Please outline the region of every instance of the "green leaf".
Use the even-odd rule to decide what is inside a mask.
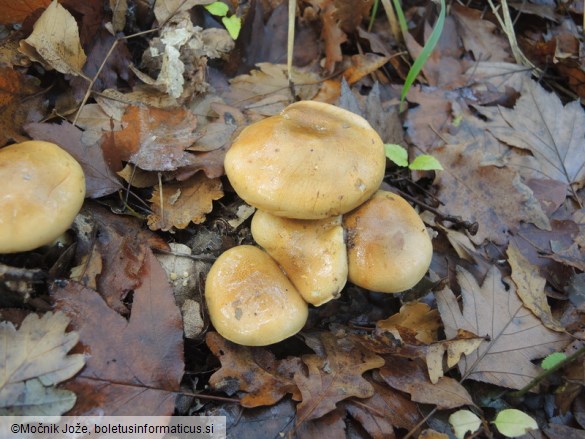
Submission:
[[[541,367],[546,370],[552,369],[554,367],[563,361],[567,358],[567,355],[563,353],[555,352],[545,357],[541,364]]]
[[[443,170],[442,166],[438,160],[432,156],[428,155],[420,155],[413,160],[409,166],[409,169],[414,170],[426,171],[427,170]]]
[[[235,15],[230,16],[232,17],[223,17],[222,22],[226,28],[231,37],[235,40],[238,38],[239,33],[241,29],[241,22],[240,18]]]
[[[481,424],[481,419],[469,410],[459,410],[449,416],[449,421],[454,431],[455,435],[457,439],[464,439],[465,435],[468,431],[472,433],[478,430]]]
[[[522,411],[515,409],[506,409],[499,412],[496,418],[493,422],[500,433],[507,437],[512,438],[522,436],[529,430],[538,430],[538,425],[534,419]]]
[[[440,38],[444,26],[446,11],[445,0],[440,0],[441,8],[434,28],[429,38],[408,73],[401,94],[400,101],[401,111],[406,96],[412,85],[418,76],[427,60],[434,49]]]
[[[408,154],[407,150],[403,147],[397,144],[384,144],[385,152],[386,157],[399,166],[405,167],[408,166]]]
[[[228,5],[222,2],[218,1],[204,6],[207,11],[213,15],[220,17],[224,17],[228,14],[229,9]]]

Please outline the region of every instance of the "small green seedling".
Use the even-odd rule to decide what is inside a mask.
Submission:
[[[224,2],[218,1],[204,6],[207,11],[213,15],[221,18],[221,20],[231,37],[236,40],[238,36],[241,29],[241,19],[235,15],[227,16],[229,11],[229,7]]]
[[[408,151],[403,147],[396,144],[384,144],[386,157],[399,166],[403,167],[407,167],[411,170],[427,171],[430,170],[443,170],[443,167],[437,159],[429,155],[418,155],[409,165],[408,160]]]

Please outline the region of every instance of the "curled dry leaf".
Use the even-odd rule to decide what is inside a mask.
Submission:
[[[221,390],[231,395],[238,391],[246,392],[239,402],[245,407],[256,407],[266,405],[274,405],[288,393],[292,393],[293,399],[300,400],[300,393],[293,379],[295,372],[302,367],[300,359],[296,358],[277,360],[269,351],[264,348],[242,346],[228,341],[215,332],[208,332],[206,336],[206,343],[214,355],[218,357],[222,364],[221,368],[210,377],[210,386],[217,390]]]
[[[75,394],[69,391],[55,389],[55,385],[74,376],[85,364],[84,356],[80,354],[66,355],[80,340],[77,332],[65,332],[70,320],[63,312],[48,312],[39,318],[36,314],[29,314],[17,330],[11,322],[0,322],[0,415],[11,415],[15,416],[61,414],[69,410],[75,402]]]
[[[49,68],[54,69],[64,74],[70,74],[76,76],[83,75],[82,70],[86,60],[86,56],[81,46],[78,27],[74,18],[58,1],[54,0],[43,13],[36,22],[32,34],[25,40],[21,42],[21,51],[35,61],[39,62]]]
[[[307,372],[301,371],[295,373],[294,379],[302,395],[302,401],[297,408],[297,426],[312,419],[316,419],[336,409],[337,402],[350,397],[367,398],[372,396],[374,392],[372,385],[361,376],[368,370],[381,367],[384,363],[383,359],[346,338],[338,338],[329,332],[323,332],[316,341],[323,355],[304,355],[302,359],[307,368]]]
[[[423,343],[428,344],[437,340],[437,332],[441,325],[440,317],[437,310],[432,310],[427,304],[418,302],[416,303],[408,303],[402,306],[399,313],[392,315],[388,319],[377,321],[376,327],[390,332],[399,340],[413,344]]]
[[[162,185],[162,198],[160,186],[156,186],[151,199],[149,200],[152,204],[152,212],[148,217],[148,225],[151,230],[159,230],[168,231],[174,228],[184,229],[192,222],[197,225],[205,220],[205,214],[211,212],[213,205],[213,201],[224,197],[220,178],[210,179],[203,173],[198,173],[187,180]]]

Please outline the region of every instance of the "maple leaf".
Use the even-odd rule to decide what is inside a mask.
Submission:
[[[266,405],[274,405],[288,393],[293,393],[293,399],[300,399],[300,394],[296,385],[293,380],[294,372],[301,367],[300,359],[294,358],[283,360],[276,360],[273,354],[263,348],[241,346],[226,340],[215,332],[209,332],[206,336],[206,342],[212,353],[220,359],[222,367],[210,377],[210,386],[215,389],[225,391],[229,396],[239,390],[247,393],[241,398],[240,403],[245,407],[254,407]]]
[[[58,309],[70,316],[73,327],[78,331],[82,345],[90,354],[86,366],[80,374],[65,384],[79,396],[77,402],[70,415],[170,415],[175,407],[175,398],[184,369],[183,354],[183,330],[180,312],[175,303],[172,291],[162,268],[152,253],[148,250],[141,272],[143,282],[134,292],[131,314],[128,320],[109,308],[97,292],[73,282],[63,286],[54,285],[51,290]]]
[[[39,318],[36,314],[28,314],[17,331],[11,322],[0,322],[0,415],[38,415],[61,414],[69,410],[75,402],[75,394],[69,391],[54,388],[54,385],[72,377],[84,366],[85,360],[82,354],[66,355],[78,343],[79,335],[75,332],[65,332],[70,320],[63,312],[48,312]]]
[[[307,373],[300,371],[293,376],[302,396],[302,401],[297,408],[297,426],[308,420],[316,419],[334,410],[337,402],[350,397],[367,398],[372,396],[374,392],[372,385],[361,376],[368,370],[381,367],[384,363],[383,359],[347,339],[339,338],[328,332],[323,332],[315,342],[319,344],[323,355],[305,355],[301,358],[307,367]]]
[[[477,350],[461,359],[458,365],[463,377],[486,382],[509,388],[519,389],[526,385],[540,373],[541,369],[529,360],[541,358],[555,351],[562,350],[569,340],[568,336],[548,329],[527,309],[521,303],[512,284],[506,289],[501,279],[501,275],[497,267],[491,266],[481,287],[469,272],[457,266],[457,277],[463,300],[463,311],[461,311],[454,294],[448,287],[437,293],[437,302],[447,337],[453,338],[459,329],[464,329],[479,335],[489,337],[489,341],[484,341]]]
[[[563,182],[577,189],[585,185],[585,114],[578,100],[564,106],[559,98],[552,92],[548,92],[540,85],[530,79],[524,79],[521,94],[513,109],[502,107],[480,109],[483,114],[491,119],[487,127],[500,141],[512,146],[530,151],[536,160],[537,171],[544,177]]]

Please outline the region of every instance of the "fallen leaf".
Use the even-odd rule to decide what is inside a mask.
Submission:
[[[296,427],[296,431],[298,432],[298,437],[303,438],[311,438],[336,439],[344,437],[347,428],[344,419],[343,413],[339,408],[326,414],[319,418],[304,422]]]
[[[515,244],[510,243],[507,250],[508,261],[511,267],[512,271],[511,277],[516,287],[516,291],[522,302],[546,327],[555,331],[564,332],[564,328],[559,322],[554,319],[544,290],[546,282],[545,278],[541,276],[538,268],[530,263],[522,254]]]
[[[483,340],[473,334],[467,334],[467,336],[459,336],[459,338],[437,342],[430,345],[426,348],[426,360],[429,376],[432,383],[436,384],[440,378],[444,376],[444,354],[447,353],[447,362],[446,360],[447,369],[454,367],[459,362],[462,355],[469,355],[479,347]]]
[[[27,39],[21,42],[21,50],[33,60],[62,73],[78,76],[83,76],[82,70],[86,60],[86,56],[81,46],[77,24],[74,18],[58,1],[54,0],[47,8],[35,23],[33,32]]]
[[[300,393],[293,379],[295,371],[301,367],[300,359],[296,358],[281,360],[276,360],[273,354],[263,348],[241,346],[226,340],[215,332],[208,332],[206,336],[206,342],[211,351],[221,361],[222,367],[211,376],[209,383],[212,388],[223,391],[230,395],[239,390],[246,393],[239,402],[245,407],[255,407],[265,405],[274,405],[284,397],[287,393],[291,393],[296,400],[300,399]]]
[[[183,331],[180,312],[176,304],[164,271],[152,253],[147,251],[141,273],[143,281],[134,291],[131,314],[128,320],[109,308],[97,292],[72,282],[63,286],[53,285],[52,292],[57,309],[65,312],[71,319],[72,326],[78,331],[82,345],[90,355],[83,371],[72,380],[68,381],[65,387],[75,392],[78,396],[77,402],[70,415],[145,415],[152,416],[172,414],[175,408],[175,400],[184,371],[183,352]]]
[[[403,304],[398,313],[391,316],[387,319],[378,321],[376,325],[377,328],[388,331],[394,335],[398,340],[407,341],[412,344],[422,343],[429,344],[437,340],[437,334],[438,330],[441,325],[441,321],[437,310],[431,310],[427,304],[419,302]],[[404,339],[400,334],[406,333]]]
[[[37,80],[31,77],[27,77],[18,71],[5,67],[0,67],[0,147],[11,141],[21,142],[29,139],[24,135],[23,126],[29,122],[36,122],[44,116],[44,106]]]
[[[585,247],[576,242],[565,248],[555,241],[551,241],[551,248],[553,252],[552,254],[546,256],[558,262],[575,268],[581,271],[585,271]]]
[[[161,25],[174,15],[181,12],[188,11],[198,5],[204,5],[212,3],[215,0],[156,0],[154,4],[154,13],[159,25]]]
[[[454,4],[451,13],[455,20],[461,40],[466,50],[472,53],[476,61],[504,62],[511,60],[511,56],[508,42],[501,33],[497,33],[498,27],[490,21],[485,19],[482,11],[472,8],[468,8],[458,4]]]
[[[11,322],[0,322],[0,414],[5,416],[56,415],[62,414],[69,410],[75,402],[75,394],[69,391],[55,388],[55,385],[72,377],[84,367],[85,359],[81,354],[66,355],[79,341],[78,332],[65,332],[70,320],[63,312],[47,312],[41,317],[31,313],[26,317],[17,330]]]
[[[0,25],[6,25],[20,23],[38,9],[45,8],[51,3],[51,0],[28,0],[24,1],[4,0],[0,0],[0,10],[2,10],[2,14],[0,17]]]
[[[381,367],[385,362],[382,358],[364,349],[361,345],[355,344],[348,339],[339,339],[329,332],[323,332],[316,341],[320,346],[324,355],[304,355],[302,359],[307,368],[307,372],[298,371],[293,377],[302,395],[302,401],[297,407],[297,425],[320,417],[334,410],[339,401],[353,396],[361,398],[367,398],[372,396],[374,392],[372,385],[363,378],[362,374],[368,370]]]
[[[363,427],[373,439],[379,439],[393,437],[394,428],[399,428],[411,431],[422,419],[415,403],[410,400],[407,396],[400,392],[371,380],[369,380],[374,388],[374,396],[363,400],[349,399],[343,404],[351,417],[360,423]]]
[[[64,120],[60,125],[48,123],[33,123],[27,124],[24,128],[31,137],[36,140],[42,140],[52,142],[60,146],[72,155],[80,164],[84,172],[86,180],[86,196],[90,198],[97,198],[111,194],[124,187],[121,184],[106,162],[100,145],[96,143],[88,145],[83,142],[83,131]]]
[[[210,179],[202,173],[198,173],[187,180],[173,183],[163,184],[162,191],[162,202],[160,186],[156,186],[150,199],[152,212],[148,217],[148,225],[151,230],[159,230],[168,231],[174,228],[179,229],[185,229],[190,223],[199,224],[205,220],[205,215],[213,209],[213,201],[222,198],[224,194],[222,188],[221,179]]]
[[[481,419],[469,410],[459,410],[453,413],[449,417],[449,421],[454,431],[455,435],[457,439],[464,439],[467,432],[474,433],[480,428],[481,424]]]
[[[530,311],[523,306],[516,294],[513,285],[509,285],[507,290],[501,279],[501,275],[495,265],[489,270],[481,288],[471,274],[461,267],[457,267],[457,276],[463,300],[463,313],[460,309],[454,294],[448,287],[437,293],[438,308],[444,323],[447,337],[454,338],[458,329],[464,329],[482,336],[488,336],[490,341],[484,341],[477,350],[461,359],[459,363],[459,368],[464,378],[468,378],[514,389],[520,389],[537,376],[542,370],[529,360],[543,357],[554,351],[562,350],[569,340],[568,336],[552,331],[544,326]]]
[[[420,403],[436,405],[438,409],[449,409],[466,405],[474,405],[472,398],[464,387],[458,382],[452,378],[446,377],[441,377],[436,384],[431,383],[423,360],[419,359],[412,360],[404,357],[392,356],[388,358],[385,366],[380,369],[380,375],[388,385],[396,389],[410,394],[412,400]]]
[[[125,161],[129,161],[144,170],[159,171],[170,171],[189,164],[190,154],[184,151],[196,141],[199,136],[196,131],[196,117],[186,109],[179,107],[171,109],[160,109],[152,107],[129,105],[126,110],[122,119],[123,129],[104,133],[103,147],[105,157],[113,156]],[[122,169],[121,163],[117,163],[118,169],[113,170],[118,171]]]
[[[576,188],[582,188],[585,182],[585,113],[577,100],[566,105],[553,93],[546,91],[542,86],[530,79],[525,79],[520,96],[513,109],[503,107],[491,108],[484,107],[480,112],[491,119],[487,127],[500,141],[512,146],[530,151],[534,156],[539,167],[536,171],[544,177],[563,182]]]

